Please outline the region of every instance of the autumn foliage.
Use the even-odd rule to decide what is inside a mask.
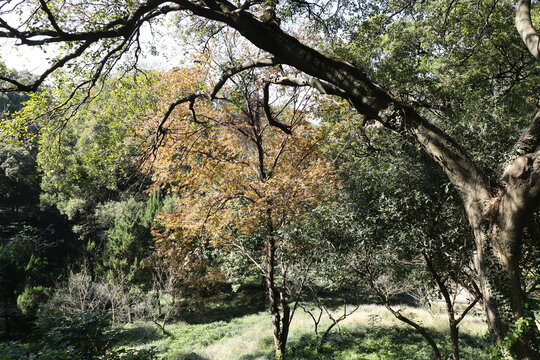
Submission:
[[[206,89],[197,81],[200,67],[187,70],[174,70],[164,74],[155,89],[161,100],[154,113],[149,115],[140,131],[147,131],[149,146],[153,145],[152,155],[145,165],[153,172],[154,188],[166,189],[177,196],[176,210],[160,214],[159,222],[166,228],[155,232],[157,254],[171,263],[175,268],[198,273],[205,267],[202,252],[208,247],[224,249],[241,245],[235,240],[241,235],[247,235],[260,231],[269,219],[274,231],[284,224],[300,220],[318,203],[332,195],[335,185],[332,164],[321,154],[325,133],[308,115],[309,100],[297,93],[289,95],[277,94],[272,109],[273,116],[291,129],[291,135],[270,124],[263,109],[260,84],[239,81],[234,88],[223,89],[221,100],[211,103],[207,97],[201,95],[193,103],[187,102],[176,107],[164,123],[162,117],[171,103],[196,92],[203,94]],[[161,122],[162,129],[155,133]],[[259,250],[264,250],[262,243]]]

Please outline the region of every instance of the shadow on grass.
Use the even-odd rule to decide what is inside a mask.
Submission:
[[[258,352],[256,353],[255,353],[243,355],[237,358],[236,360],[253,360],[270,359],[274,359],[272,356],[273,353],[269,352]]]
[[[309,359],[317,360],[330,359],[341,359],[346,360],[350,359],[419,360],[430,360],[434,358],[432,350],[423,337],[410,328],[396,327],[367,326],[332,334],[317,353],[315,338],[312,334],[305,334],[289,342],[288,351],[288,359],[292,360]],[[488,360],[488,342],[486,337],[463,335],[460,343],[463,360]],[[437,332],[430,332],[443,355],[451,355],[450,340],[446,334]]]
[[[233,292],[229,284],[222,284],[218,293],[193,300],[185,300],[182,304],[184,308],[176,318],[176,320],[183,321],[189,324],[206,324],[218,321],[223,321],[227,322],[235,318],[241,317],[252,314],[258,313],[267,309],[265,294],[265,290],[260,281],[256,278],[250,280],[242,285],[236,292]],[[340,308],[343,304],[344,298],[321,288],[320,292],[321,300],[330,308]],[[377,300],[371,294],[362,294],[358,297],[345,297],[348,303],[371,304],[377,303]],[[404,294],[393,299],[395,303],[410,305],[415,305],[411,297]]]
[[[264,294],[264,289],[261,284],[251,283],[242,285],[235,293],[230,287],[223,287],[219,293],[203,298],[196,299],[197,304],[193,304],[189,302],[184,303],[185,310],[176,318],[189,324],[207,324],[219,321],[223,321],[228,322],[232,319],[252,314],[258,313],[266,309]]]
[[[176,360],[209,360],[208,358],[201,356],[195,353],[190,353],[186,354],[182,354],[176,357]]]
[[[127,325],[120,329],[117,336],[116,344],[122,346],[130,345],[130,346],[149,343],[160,339],[164,337],[162,333],[157,327],[152,324],[148,323],[136,323],[131,325]]]

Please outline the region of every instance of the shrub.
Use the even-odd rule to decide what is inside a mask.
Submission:
[[[65,359],[76,360],[149,360],[155,358],[155,351],[151,349],[138,350],[128,349],[114,349],[118,333],[112,326],[110,313],[102,310],[87,310],[76,313],[66,314],[56,313],[49,316],[40,316],[37,323],[38,327],[38,332],[43,338],[37,359],[50,360],[61,360]]]
[[[30,287],[32,286],[26,286],[24,290],[17,298],[17,307],[26,315],[35,314],[39,304],[43,303],[48,297],[51,291],[51,288],[40,286]]]
[[[27,349],[20,344],[16,342],[0,342],[0,360],[7,360],[24,359],[28,359],[28,353]]]
[[[111,319],[109,313],[101,310],[86,310],[78,313],[66,314],[56,313],[46,317],[40,316],[37,323],[39,330],[43,337],[43,349],[61,350],[66,349],[76,357],[87,360],[101,359],[114,344],[115,336],[115,332],[111,326]]]

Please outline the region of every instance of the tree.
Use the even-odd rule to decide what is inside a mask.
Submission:
[[[217,107],[207,102],[199,102],[194,119],[188,104],[176,108],[167,120],[168,135],[155,153],[155,158],[151,163],[154,169],[155,186],[168,185],[179,197],[176,211],[160,215],[159,222],[167,228],[156,240],[157,253],[173,262],[174,268],[197,274],[205,271],[206,264],[201,260],[204,249],[215,248],[224,251],[231,247],[239,249],[259,271],[264,279],[269,304],[272,315],[276,355],[284,358],[289,328],[295,309],[290,307],[291,295],[288,290],[290,264],[283,255],[284,249],[302,246],[281,235],[281,228],[302,220],[316,204],[331,196],[334,184],[331,163],[320,155],[320,146],[324,141],[324,132],[307,121],[306,102],[301,94],[295,94],[282,105],[265,109],[262,98],[264,91],[251,75],[239,80],[238,86],[228,90]],[[194,81],[197,68],[181,72],[173,71],[165,74],[159,88],[164,89],[163,105],[169,105],[167,97],[176,98],[198,86]],[[287,132],[271,126],[272,121],[279,123]],[[159,112],[153,122],[162,121]]]
[[[18,336],[28,335],[27,328],[35,316],[38,304],[48,297],[55,280],[62,272],[63,262],[73,254],[73,236],[69,230],[70,224],[54,209],[40,207],[39,195],[41,177],[37,169],[37,147],[35,143],[23,144],[19,141],[23,134],[19,132],[11,133],[0,132],[2,142],[0,149],[0,285],[3,290],[0,296],[0,337],[9,339]],[[4,122],[12,118],[12,112],[21,108],[23,101],[28,100],[28,95],[23,93],[12,93],[0,96],[0,120]],[[11,73],[18,77],[32,79],[28,74]],[[0,66],[0,72],[6,73]]]
[[[366,290],[375,295],[396,318],[414,328],[431,346],[437,359],[446,358],[436,341],[422,325],[401,313],[393,307],[394,295],[412,295],[422,304],[430,304],[438,290],[447,306],[453,359],[459,360],[458,324],[477,302],[479,295],[476,285],[472,251],[474,242],[471,234],[462,225],[466,220],[456,194],[448,185],[447,179],[437,171],[436,165],[424,154],[407,142],[401,143],[397,135],[390,136],[376,127],[360,131],[352,118],[347,122],[333,125],[328,155],[336,160],[342,185],[339,200],[331,204],[325,204],[309,218],[299,232],[311,246],[306,249],[308,262],[316,260],[312,277],[329,286]],[[455,296],[459,287],[467,288],[472,299],[466,310],[460,313],[455,308]],[[325,109],[327,119],[332,119],[332,109],[337,110],[332,104]]]
[[[283,64],[299,70],[305,77],[273,78],[273,82],[288,86],[313,86],[322,92],[346,99],[355,111],[364,116],[367,124],[374,121],[416,144],[438,164],[460,196],[474,237],[479,262],[478,275],[489,325],[495,342],[500,348],[517,321],[528,324],[510,348],[517,358],[537,358],[540,351],[536,348],[538,329],[527,314],[520,270],[524,227],[537,211],[540,195],[538,143],[540,112],[535,113],[534,104],[537,100],[539,35],[532,25],[537,15],[531,15],[531,0],[481,2],[440,0],[435,2],[389,1],[380,3],[317,3],[290,1],[245,2],[237,3],[224,0],[188,1],[147,0],[135,3],[128,1],[100,1],[89,7],[77,1],[59,2],[19,3],[2,7],[3,14],[21,10],[22,21],[16,24],[2,15],[0,37],[14,39],[31,46],[62,44],[64,48],[35,82],[23,83],[7,76],[1,76],[3,91],[35,91],[49,75],[66,66],[71,66],[74,74],[65,84],[76,84],[75,91],[88,92],[101,75],[106,75],[129,49],[138,55],[140,27],[170,13],[185,13],[228,26],[272,57],[230,67],[224,74],[231,75],[248,68]],[[328,36],[329,41],[306,45],[309,37],[292,36],[283,29],[297,21],[305,21],[314,26],[306,28]],[[477,152],[483,131],[488,131],[501,150],[493,157]],[[138,56],[133,56],[124,64],[133,65]],[[219,33],[219,27],[212,23],[212,34]],[[511,19],[515,11],[515,30]],[[195,102],[193,96],[184,102]]]
[[[342,203],[349,204],[351,209],[344,208],[341,212],[355,214],[345,224],[342,234],[353,233],[352,238],[335,247],[345,260],[346,266],[365,279],[364,286],[375,293],[396,318],[415,328],[430,344],[437,358],[443,358],[435,341],[421,325],[394,310],[390,301],[394,294],[413,293],[428,288],[434,289],[425,294],[424,304],[438,290],[443,296],[448,314],[454,359],[459,360],[458,324],[479,299],[473,266],[473,236],[461,225],[466,221],[456,193],[448,186],[447,179],[437,171],[436,165],[415,147],[408,143],[400,143],[396,135],[390,136],[376,128],[367,129],[359,133],[357,126],[351,123],[334,126],[335,142],[331,147],[340,154],[340,173],[344,189]],[[455,297],[458,287],[467,288],[473,300],[465,312],[456,317]],[[347,228],[357,228],[356,233]]]

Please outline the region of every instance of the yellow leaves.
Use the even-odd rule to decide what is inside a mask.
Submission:
[[[333,195],[336,182],[332,164],[321,154],[326,135],[324,129],[303,120],[310,117],[301,110],[286,108],[276,112],[280,122],[291,125],[292,136],[268,124],[259,99],[243,99],[241,106],[227,102],[210,102],[201,96],[191,110],[188,103],[177,106],[163,125],[166,134],[160,147],[156,148],[150,165],[154,187],[165,188],[178,195],[176,210],[161,214],[158,220],[166,229],[154,232],[156,256],[163,258],[179,268],[203,266],[200,252],[202,248],[229,246],[239,235],[248,235],[259,229],[269,209],[276,229],[287,219],[301,220],[315,206]],[[197,78],[204,78],[203,69],[197,66],[188,70],[176,70],[165,73],[155,87],[156,98],[160,99],[141,121],[140,129],[150,140],[155,134],[156,128],[172,102],[194,91],[199,91],[203,86]]]

